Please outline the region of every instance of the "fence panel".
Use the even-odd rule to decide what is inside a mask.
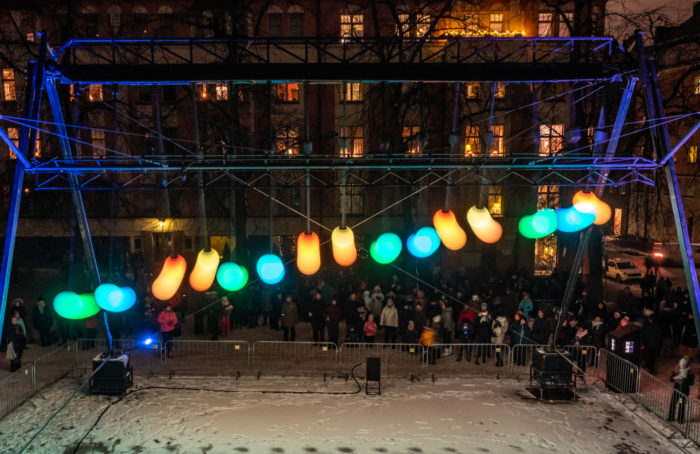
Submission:
[[[683,433],[687,432],[688,406],[688,396],[679,392],[674,390],[672,385],[668,382],[663,382],[656,377],[643,370],[640,370],[639,385],[639,393],[634,397],[637,402],[659,417],[666,420],[675,428]]]
[[[34,389],[37,391],[51,384],[70,373],[73,369],[74,350],[76,345],[75,342],[69,342],[41,356],[34,361]]]
[[[633,363],[622,358],[607,350],[602,350],[599,355],[600,359],[598,371],[599,376],[605,383],[607,387],[613,391],[628,394],[636,394],[639,392],[640,378],[640,370],[638,366]]]
[[[166,351],[170,349],[171,356],[163,355],[164,367],[166,371],[178,374],[209,375],[229,375],[248,370],[250,366],[249,360],[250,346],[247,341],[210,341],[188,340],[171,340],[166,345]]]
[[[381,361],[380,377],[406,377],[420,374],[424,371],[425,351],[424,347],[419,344],[375,343],[345,343],[340,346],[339,355],[339,372],[348,374],[356,364],[363,362],[369,357],[378,357]],[[365,377],[365,368],[358,368],[355,373],[359,377]]]
[[[426,372],[433,374],[457,376],[467,375],[474,376],[483,376],[508,375],[510,368],[511,355],[509,346],[501,344],[435,344],[427,349],[425,354]]]
[[[34,365],[30,363],[24,365],[18,370],[9,376],[0,381],[0,418],[4,417],[34,394],[33,383]]]
[[[317,374],[335,373],[337,369],[337,346],[333,343],[259,341],[253,343],[251,353],[251,364],[254,371],[261,373],[271,373],[275,375],[303,375],[304,373]]]
[[[700,444],[700,402],[696,400],[690,400],[689,404],[687,425],[686,432],[686,436],[697,444]]]

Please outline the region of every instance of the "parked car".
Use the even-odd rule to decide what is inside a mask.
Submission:
[[[628,260],[622,259],[613,259],[606,262],[605,272],[606,276],[613,278],[618,282],[620,282],[637,279],[641,279],[643,276],[643,272]]]

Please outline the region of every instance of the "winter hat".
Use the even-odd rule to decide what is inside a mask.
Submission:
[[[222,297],[221,301],[222,305],[227,306],[225,305],[229,305],[229,301],[227,297],[225,296],[223,297]]]
[[[440,323],[441,319],[441,316],[439,315],[437,315],[433,317],[432,320],[433,323]]]
[[[686,368],[688,364],[688,358],[689,357],[685,356],[679,361],[679,364],[680,368]]]

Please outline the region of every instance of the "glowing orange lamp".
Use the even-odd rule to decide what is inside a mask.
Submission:
[[[196,291],[203,292],[209,289],[215,280],[220,258],[219,253],[213,248],[208,251],[203,249],[199,252],[193,269],[189,277],[190,287]]]
[[[467,220],[475,235],[482,241],[489,244],[497,242],[501,237],[503,232],[500,223],[494,220],[486,207],[479,208],[476,206],[472,206],[467,213]]]
[[[612,213],[611,207],[606,203],[600,199],[592,192],[586,192],[580,189],[574,196],[572,201],[575,208],[582,213],[595,214],[595,220],[593,223],[596,225],[602,225],[606,223],[610,220]]]
[[[167,257],[163,265],[161,272],[152,284],[152,290],[153,296],[159,300],[164,301],[173,297],[178,290],[184,277],[187,266],[186,261],[182,256],[178,255],[175,257]]]
[[[297,267],[302,274],[309,275],[315,274],[320,268],[321,263],[320,250],[320,241],[318,235],[314,232],[307,234],[302,232],[298,237],[297,246]]]
[[[467,243],[467,237],[465,232],[458,223],[454,214],[451,210],[446,211],[442,210],[438,210],[434,215],[433,222],[435,228],[443,244],[450,250],[459,250]]]
[[[336,227],[333,231],[331,237],[333,255],[336,262],[341,266],[350,266],[356,261],[357,255],[354,238],[354,234],[351,228],[347,227]]]

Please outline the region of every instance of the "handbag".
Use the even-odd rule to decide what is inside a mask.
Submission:
[[[14,347],[13,342],[9,342],[7,346],[6,355],[6,359],[10,361],[14,361],[17,357]]]

